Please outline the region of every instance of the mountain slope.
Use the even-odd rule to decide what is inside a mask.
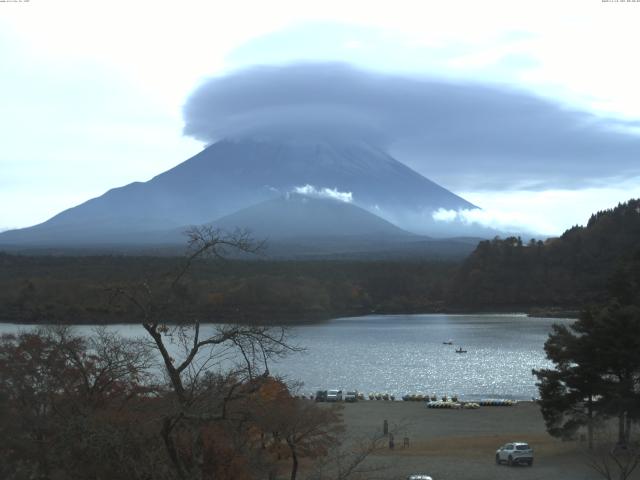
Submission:
[[[144,239],[150,232],[166,230],[188,224],[203,224],[271,198],[275,198],[309,184],[319,190],[326,188],[351,194],[354,205],[364,208],[405,228],[412,226],[418,217],[423,231],[434,223],[430,213],[440,208],[450,209],[475,208],[472,204],[430,181],[378,149],[362,143],[339,143],[295,141],[280,142],[251,140],[237,141],[226,140],[213,144],[192,158],[144,183],[138,182],[110,190],[103,195],[60,213],[41,225],[0,234],[0,243],[47,244],[55,243],[70,244],[122,243]]]
[[[214,226],[227,230],[238,228],[250,230],[254,236],[261,238],[304,238],[368,236],[376,237],[419,238],[374,215],[355,205],[334,199],[308,197],[300,194],[288,194],[288,195],[265,201],[214,221]]]

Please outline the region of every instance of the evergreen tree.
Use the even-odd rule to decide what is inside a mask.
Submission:
[[[600,367],[597,363],[597,357],[592,354],[590,342],[591,338],[577,333],[580,327],[577,322],[569,328],[562,325],[554,325],[553,330],[545,344],[546,357],[555,363],[556,368],[536,370],[532,372],[539,378],[538,386],[541,399],[539,403],[549,434],[564,439],[572,438],[582,426],[586,426],[588,430],[589,448],[593,447],[593,429],[599,410],[598,394],[602,390],[600,371]],[[591,316],[591,312],[585,311],[580,319],[586,321]]]
[[[589,446],[592,446],[594,424],[602,418],[618,417],[618,444],[628,444],[631,423],[640,417],[640,308],[632,305],[622,306],[616,301],[599,310],[585,310],[577,321],[569,327],[556,325],[545,344],[546,357],[556,365],[554,369],[533,370],[539,381],[540,405],[549,433],[554,436],[564,438],[573,437],[580,427],[587,426],[589,433]]]

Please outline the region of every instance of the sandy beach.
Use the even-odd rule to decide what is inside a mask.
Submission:
[[[423,402],[406,402],[362,401],[354,404],[344,404],[344,419],[347,437],[365,437],[382,430],[384,419],[388,421],[389,429],[394,432],[395,446],[393,450],[386,448],[368,458],[369,465],[385,466],[385,470],[378,473],[375,478],[402,479],[412,473],[423,473],[432,476],[434,480],[552,479],[575,480],[588,480],[602,478],[587,465],[589,458],[585,442],[562,442],[547,435],[538,406],[531,402],[522,402],[512,407],[482,407],[476,410],[456,410],[428,409]],[[501,445],[511,441],[522,441],[530,443],[535,453],[534,465],[510,467],[495,464],[495,450]],[[409,447],[403,446],[405,436],[409,441]]]

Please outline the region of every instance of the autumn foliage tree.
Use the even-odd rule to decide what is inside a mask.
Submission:
[[[270,376],[269,362],[298,349],[288,343],[286,328],[228,324],[205,324],[190,306],[193,297],[189,275],[194,265],[207,255],[222,259],[230,248],[251,252],[256,246],[242,233],[227,235],[209,228],[190,231],[190,251],[181,267],[160,278],[152,278],[136,284],[110,288],[114,304],[135,309],[146,337],[131,341],[102,329],[84,338],[65,328],[3,336],[0,342],[0,435],[0,477],[10,479],[69,479],[212,480],[272,478],[291,460],[293,466],[291,478],[296,478],[300,458],[317,458],[336,442],[341,422],[335,411],[293,398],[286,385]]]
[[[288,387],[281,381],[273,379],[264,384],[256,394],[251,407],[263,440],[263,446],[268,449],[279,458],[289,458],[291,462],[290,479],[296,480],[301,460],[306,459],[311,460],[327,455],[331,447],[336,446],[341,443],[341,435],[344,431],[341,419],[341,408],[337,405],[325,405],[321,406],[308,400],[296,398],[290,394]]]
[[[144,417],[132,414],[138,404],[153,401],[153,390],[146,373],[150,358],[145,349],[104,330],[98,330],[90,339],[74,335],[67,327],[4,336],[0,337],[0,434],[3,440],[0,446],[0,459],[2,478],[94,478],[105,475],[111,478],[145,478],[134,473],[156,463],[152,453],[133,456],[132,445],[140,445],[148,441],[149,429],[144,428]]]

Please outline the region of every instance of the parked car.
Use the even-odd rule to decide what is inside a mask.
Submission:
[[[337,390],[333,389],[327,391],[327,395],[326,400],[328,402],[335,402],[342,401],[342,390]]]
[[[344,396],[344,401],[347,402],[357,402],[358,400],[358,392],[356,391],[347,391]]]
[[[530,466],[533,464],[533,450],[527,443],[521,442],[515,442],[511,443],[508,443],[499,448],[496,452],[496,465],[505,462],[509,465],[522,464],[526,464]]]
[[[421,474],[412,474],[408,476],[406,480],[432,480],[432,477],[427,475]]]
[[[315,396],[315,401],[318,402],[323,402],[327,401],[327,390],[317,390]]]

